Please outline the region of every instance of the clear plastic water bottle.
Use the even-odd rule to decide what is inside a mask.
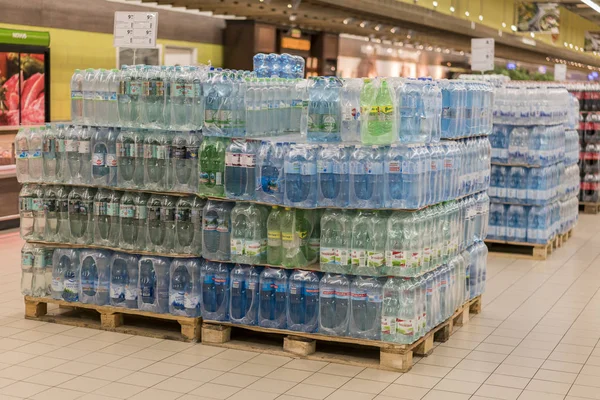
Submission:
[[[90,68],[85,70],[82,81],[83,103],[82,123],[85,125],[95,125],[95,114],[94,116],[96,96],[95,87],[96,71]]]
[[[222,197],[224,196],[224,180],[225,160],[226,142],[220,138],[213,138],[207,137],[202,142],[199,155],[200,159],[199,166],[199,193],[204,195]]]
[[[32,296],[33,292],[33,267],[36,247],[29,243],[25,243],[21,250],[21,293],[25,296]]]
[[[208,261],[201,266],[200,273],[200,278],[202,283],[201,290],[201,314],[205,320],[223,321],[227,321],[229,317],[230,283],[230,266],[227,264]]]
[[[287,323],[287,329],[303,332],[315,332],[318,326],[319,302],[319,278],[316,272],[297,270],[292,272],[289,278],[287,303],[286,307]]]
[[[182,197],[177,200],[175,211],[175,226],[174,253],[202,255],[202,211],[206,201],[195,196],[189,197]]]
[[[42,180],[46,183],[59,183],[59,170],[60,164],[58,163],[57,156],[57,143],[56,139],[57,133],[57,129],[50,124],[46,124],[46,129],[42,131],[43,137],[42,139],[43,143],[42,155],[43,163]]]
[[[349,148],[342,146],[332,145],[334,146],[322,145],[318,152],[317,158],[318,196],[317,202],[319,206],[326,207],[347,207],[349,200],[349,181],[350,153]]]
[[[369,147],[357,145],[350,155],[350,192],[349,205],[354,208],[367,208],[372,209],[381,208],[383,201],[383,195],[384,173],[383,169],[384,163],[384,153],[382,149],[377,146],[373,146]]]
[[[507,211],[507,223],[506,240],[512,242],[519,242],[523,243],[526,242],[527,236],[527,226],[528,216],[525,207],[517,205],[511,205]]]
[[[231,212],[231,260],[236,263],[251,264],[264,264],[267,260],[267,227],[264,223],[267,213],[262,207],[254,204],[242,203],[237,203]]]
[[[209,260],[215,260],[230,261],[230,245],[231,223],[231,211],[234,205],[233,203],[220,202],[209,200],[203,210],[202,235],[202,253],[203,257]]]
[[[310,208],[315,206],[317,198],[316,150],[315,146],[300,144],[292,145],[285,157],[284,173],[285,187],[285,194],[284,203],[288,206]]]
[[[394,100],[395,95],[393,89],[386,79],[365,79],[360,96],[361,115],[361,122],[360,126],[362,143],[368,145],[373,145],[390,144],[397,140],[396,113],[395,104],[397,104]]]
[[[286,329],[287,325],[286,309],[288,293],[288,271],[282,269],[270,268],[266,268],[260,273],[259,284],[259,299],[258,322],[259,326],[270,328]]]
[[[256,163],[256,147],[253,141],[234,139],[229,145],[226,150],[225,157],[225,192],[228,198],[243,200],[252,200],[256,195],[255,189],[256,185],[256,175],[255,171]]]
[[[380,340],[381,334],[381,318],[383,295],[383,285],[379,279],[372,277],[355,276],[352,281],[350,289],[351,294],[349,330],[349,335],[353,337],[374,340]]]
[[[280,142],[274,143],[270,141],[262,141],[258,150],[257,156],[256,179],[256,188],[257,192],[256,197],[258,201],[274,204],[283,204],[284,184],[284,159],[287,147],[284,143]]]
[[[70,302],[78,302],[80,290],[80,273],[81,269],[80,258],[80,251],[75,249],[57,249],[53,256],[53,298],[64,300]]]
[[[77,156],[78,165],[73,165],[71,168],[71,175],[73,181],[73,173],[76,171],[74,184],[92,185],[92,162],[91,139],[97,128],[87,127],[84,126],[77,130],[76,134]]]
[[[248,325],[257,325],[258,321],[259,298],[259,278],[262,268],[246,265],[238,264],[231,270],[230,279],[230,298],[229,307],[230,322]]]
[[[119,209],[121,198],[121,192],[104,189],[99,189],[94,198],[93,209],[93,242],[98,245],[110,247],[117,247],[119,244],[120,222],[120,214]]]
[[[76,244],[91,244],[93,239],[93,200],[96,192],[95,189],[85,188],[74,188],[69,194],[68,198],[69,222],[71,236],[69,242]]]
[[[121,198],[119,209],[120,218],[119,247],[127,250],[142,249],[146,249],[146,227],[148,216],[147,204],[149,197],[147,193],[124,192]]]
[[[173,183],[173,191],[195,193],[198,191],[198,182],[199,150],[201,142],[201,135],[194,131],[186,132],[177,131],[172,139],[171,158],[171,163]]]
[[[145,136],[144,143],[144,158],[145,176],[144,180],[146,189],[158,191],[166,191],[170,190],[172,183],[171,171],[170,167],[171,161],[171,152],[172,136],[165,131],[155,130]]]
[[[169,269],[171,261],[170,258],[149,256],[140,257],[139,264],[139,278],[137,291],[138,295],[138,308],[143,311],[148,311],[156,313],[168,313],[169,309],[169,296],[170,278]]]
[[[91,168],[92,176],[92,184],[99,186],[112,186],[116,184],[117,174],[116,144],[116,140],[118,133],[114,128],[99,128],[94,131],[91,139],[92,159],[92,164]]]
[[[350,316],[350,281],[347,276],[338,274],[326,273],[321,279],[319,286],[319,323],[318,332],[324,334],[338,336],[342,336],[347,335],[348,331]]]
[[[110,271],[110,264],[111,252],[104,250],[86,250],[81,251],[80,255],[81,269],[80,275],[81,279],[79,297],[79,301],[86,304],[105,305],[109,303]]]
[[[144,144],[146,131],[135,128],[121,129],[116,141],[117,173],[117,183],[119,188],[132,189],[140,189],[144,188]]]
[[[352,234],[351,247],[351,257],[352,273],[356,275],[378,276],[382,274],[385,263],[385,247],[387,232],[380,227],[387,225],[387,216],[382,213],[371,211],[360,211],[353,219],[351,223]]]
[[[195,259],[174,259],[171,263],[170,270],[169,307],[170,314],[192,317],[196,317],[200,316],[201,308],[200,303],[202,285],[201,284],[201,264],[199,260]]]
[[[43,148],[45,129],[46,128],[43,127],[39,128],[31,128],[29,137],[28,152],[28,169],[29,181],[34,182],[41,182],[43,175]]]
[[[29,142],[30,132],[29,128],[20,128],[15,138],[15,147],[16,167],[16,171],[18,182],[23,183],[30,182],[29,171]]]
[[[83,124],[83,83],[84,75],[82,71],[76,68],[70,82],[71,102],[71,119],[74,124]]]
[[[148,201],[147,206],[147,222],[146,245],[148,251],[163,253],[168,253],[173,251],[174,237],[173,233],[175,228],[175,217],[176,199],[170,196],[160,195],[152,195]]]
[[[352,211],[340,210],[326,210],[321,219],[321,233],[320,260],[321,270],[325,272],[344,273],[350,273],[352,262],[351,253],[352,227],[351,225],[354,217]]]
[[[130,254],[115,252],[110,259],[110,304],[113,306],[137,309],[138,303],[138,290],[137,292],[139,269],[139,256]]]
[[[93,115],[90,120],[90,125],[101,126],[107,126],[108,114],[108,101],[109,97],[108,78],[108,71],[104,69],[99,69],[95,71],[94,80],[92,85],[94,93],[93,110]]]

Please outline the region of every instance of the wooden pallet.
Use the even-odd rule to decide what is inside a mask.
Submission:
[[[557,249],[563,246],[566,241],[572,237],[573,228],[566,233],[557,235],[545,244],[539,244],[503,241],[486,239],[485,242],[490,252],[494,252],[495,255],[502,255],[511,257],[538,260],[545,260]]]
[[[108,306],[99,306],[91,304],[74,303],[48,298],[25,296],[25,318],[34,320],[117,332],[157,338],[187,341],[199,341],[201,331],[201,318],[182,317],[169,314],[160,314],[132,309]],[[59,306],[51,310],[48,309],[48,304]]]
[[[326,335],[317,333],[308,333],[285,330],[233,324],[225,322],[204,321],[202,325],[202,343],[229,348],[262,352],[270,354],[290,356],[301,358],[360,366],[400,371],[405,372],[411,369],[413,365],[413,355],[426,356],[433,352],[434,341],[443,342],[447,341],[455,328],[468,322],[470,313],[479,314],[481,310],[481,295],[463,305],[449,318],[412,344],[402,345],[387,342]]]
[[[586,214],[596,214],[600,213],[600,203],[580,202],[579,205],[579,210],[584,212],[582,213]]]

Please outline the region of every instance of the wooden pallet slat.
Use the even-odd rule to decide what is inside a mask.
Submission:
[[[25,318],[41,321],[126,333],[153,337],[187,341],[200,341],[201,327],[201,318],[186,317],[167,314],[161,314],[133,309],[78,303],[72,303],[56,299],[25,296]],[[58,305],[56,312],[49,313],[48,304]],[[177,322],[178,326],[172,323]]]
[[[600,213],[600,203],[584,202],[580,202],[579,205],[579,210],[584,212],[582,213],[586,214],[590,214],[594,215]]]
[[[309,333],[286,330],[234,324],[228,322],[204,321],[202,325],[202,343],[229,348],[248,350],[258,350],[271,354],[294,356],[308,359],[395,370],[405,372],[412,368],[413,355],[426,356],[432,353],[434,342],[444,342],[448,340],[456,328],[468,322],[470,312],[481,313],[481,297],[479,296],[459,307],[453,315],[412,344],[399,344],[348,337],[332,336],[316,333]],[[272,342],[267,344],[262,341],[256,342],[251,340],[258,339],[264,339],[269,338]],[[370,358],[364,356],[360,353],[368,349],[371,353]],[[354,357],[358,354],[362,355],[362,359]],[[345,350],[339,355],[340,347]],[[350,346],[353,351],[347,351]],[[237,332],[239,338],[234,337]]]
[[[556,249],[561,248],[573,235],[573,228],[564,234],[557,235],[545,244],[540,244],[516,242],[503,241],[487,239],[485,241],[489,251],[499,255],[503,255],[516,258],[521,258],[537,260],[546,260]]]

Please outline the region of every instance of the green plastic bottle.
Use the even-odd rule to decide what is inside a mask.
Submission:
[[[377,80],[365,79],[360,99],[361,109],[361,113],[363,120],[361,124],[361,140],[363,144],[372,145],[386,145],[394,142],[394,121],[395,109],[392,90],[386,80]]]
[[[200,148],[199,177],[199,193],[203,195],[218,197],[224,197],[224,179],[225,159],[226,141],[221,138],[207,137],[203,141]]]

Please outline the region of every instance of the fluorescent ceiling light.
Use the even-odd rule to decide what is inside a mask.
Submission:
[[[594,10],[599,13],[600,13],[600,5],[591,0],[581,0],[582,2],[583,3],[587,5]]]

